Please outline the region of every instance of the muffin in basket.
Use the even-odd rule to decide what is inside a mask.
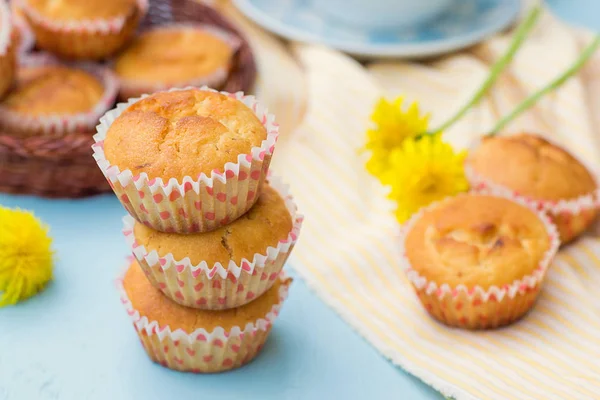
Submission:
[[[215,88],[221,87],[227,78],[232,57],[241,42],[237,37],[212,25],[172,24],[155,27],[139,35],[117,58],[114,64],[114,69],[120,81],[120,97],[125,100],[145,94],[175,87],[200,86],[206,85]]]
[[[538,209],[546,211],[558,228],[562,244],[571,241],[588,228],[598,214],[599,189],[596,179],[582,163],[562,148],[539,136],[528,134],[520,134],[512,136],[484,138],[478,146],[471,151],[467,163],[467,173],[472,187],[477,190],[484,189],[503,190],[512,194],[533,201]]]
[[[554,226],[545,214],[534,209],[522,201],[488,194],[463,194],[434,204],[414,215],[404,227],[401,241],[405,271],[422,303],[431,316],[448,325],[472,329],[493,328],[508,324],[518,319],[530,310],[538,295],[548,267],[559,246],[558,235]]]
[[[266,183],[255,205],[244,215],[226,226],[210,232],[190,234],[162,233],[151,229],[127,216],[124,220],[124,233],[133,253],[151,282],[173,301],[186,306],[205,309],[227,309],[241,306],[261,296],[276,280],[295,244],[300,232],[302,216],[296,213],[296,206],[283,185],[275,181],[272,187]]]
[[[35,35],[37,46],[42,49],[65,58],[79,60],[91,59],[96,60],[107,58],[123,47],[134,34],[137,27],[147,10],[147,0],[19,0],[19,6],[26,17]]]
[[[12,85],[16,69],[16,48],[18,44],[18,31],[14,27],[11,20],[11,11],[4,0],[0,0],[0,99],[5,95]]]
[[[184,89],[158,93],[122,104],[102,118],[95,137],[94,156],[124,206],[133,217],[155,230],[180,233],[203,232],[219,228],[243,215],[256,201],[267,173],[278,132],[274,119],[252,96],[245,96],[241,93],[231,94],[221,93],[207,89]]]
[[[121,300],[131,318],[144,348],[152,360],[168,368],[181,371],[200,373],[219,372],[237,368],[251,361],[260,351],[268,336],[287,294],[291,279],[281,276],[263,296],[242,307],[223,311],[208,311],[185,307],[171,301],[151,285],[136,262],[133,262],[123,277],[117,283],[121,293]]]
[[[110,70],[104,67],[87,64],[64,64],[47,55],[39,54],[21,59],[17,75],[17,81],[14,88],[0,104],[0,124],[4,130],[12,135],[22,137],[41,136],[60,136],[74,132],[91,132],[102,114],[113,105],[117,92],[116,80]]]

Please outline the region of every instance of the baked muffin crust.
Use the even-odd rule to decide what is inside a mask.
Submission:
[[[25,0],[28,5],[33,8],[44,17],[61,21],[78,20],[107,19],[132,14],[136,6],[136,0]]]
[[[235,326],[242,328],[248,323],[253,323],[260,318],[264,318],[279,301],[279,290],[281,286],[281,280],[277,279],[271,288],[255,300],[241,307],[217,311],[203,310],[182,306],[165,297],[160,291],[151,285],[138,263],[134,261],[124,276],[123,285],[126,293],[134,309],[138,311],[142,317],[146,317],[151,321],[157,321],[160,327],[169,326],[172,331],[179,329],[191,333],[197,329],[202,328],[209,332],[220,326],[228,331]]]
[[[416,222],[408,234],[405,242],[406,254],[414,270],[427,279],[440,285],[447,283],[451,288],[462,284],[469,288],[477,286],[487,289],[492,286],[503,286],[530,274],[538,267],[550,245],[550,240],[544,224],[534,212],[519,204],[504,198],[482,195],[462,194],[446,201],[425,212]]]
[[[177,28],[173,27],[157,28],[142,34],[134,39],[132,43],[120,54],[115,63],[115,71],[120,78],[152,83],[173,84],[184,82],[209,75],[221,68],[227,68],[232,55],[232,47],[218,36],[206,30],[190,26]]]
[[[239,154],[249,154],[254,146],[258,147],[267,136],[266,130],[254,113],[248,107],[238,100],[219,93],[196,89],[179,91],[158,92],[131,105],[115,120],[107,131],[104,146],[105,156],[110,163],[119,167],[121,171],[129,168],[135,176],[145,172],[151,178],[162,178],[165,183],[172,177],[181,182],[185,176],[197,177],[202,173],[209,175],[214,170],[222,171],[226,162],[236,162]]]
[[[83,70],[61,66],[45,66],[43,67],[23,67],[18,71],[16,87],[9,93],[3,102],[3,106],[12,111],[32,116],[40,116],[56,114],[66,115],[89,112],[100,100],[104,92],[104,88],[101,82],[91,74]]]
[[[293,227],[292,219],[283,199],[272,187],[265,183],[258,199],[254,206],[245,214],[231,223],[216,230],[204,233],[186,234],[166,233],[153,230],[138,222],[135,223],[133,232],[137,243],[144,246],[148,252],[156,250],[160,257],[172,252],[174,260],[181,260],[188,256],[192,264],[197,265],[204,261],[210,266],[219,261],[224,267],[232,260],[239,265],[243,258],[251,261],[255,253],[264,254],[269,246],[276,247],[279,241],[286,239]]]
[[[479,147],[472,152],[467,162],[479,175],[496,183],[516,191],[520,194],[538,200],[550,200],[573,199],[593,192],[597,187],[594,179],[586,167],[565,150],[551,143],[539,136],[528,134],[520,134],[515,136],[499,137],[485,137]]]

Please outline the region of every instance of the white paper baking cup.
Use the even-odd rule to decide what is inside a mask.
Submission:
[[[298,239],[304,217],[297,213],[297,207],[286,186],[278,179],[270,177],[268,182],[280,195],[285,202],[293,223],[292,230],[274,247],[270,246],[261,253],[257,253],[250,259],[244,259],[238,264],[231,260],[226,266],[219,263],[209,265],[204,261],[196,265],[192,264],[188,257],[177,261],[170,252],[161,256],[156,250],[150,251],[137,243],[133,232],[135,221],[130,215],[123,218],[124,225],[123,233],[130,248],[150,282],[172,300],[182,305],[195,308],[216,310],[239,307],[259,297],[272,286],[292,251]]]
[[[492,328],[508,324],[523,316],[532,306],[539,292],[548,269],[560,245],[559,235],[557,229],[546,213],[537,209],[535,203],[501,192],[488,189],[477,192],[472,192],[471,195],[487,195],[504,198],[526,207],[535,213],[545,226],[550,242],[550,246],[541,259],[536,269],[530,274],[526,275],[510,284],[500,286],[492,286],[485,290],[482,286],[468,287],[463,284],[453,287],[445,283],[434,282],[421,275],[412,265],[407,256],[405,242],[412,228],[424,213],[437,207],[450,199],[434,203],[414,214],[402,228],[399,241],[402,267],[424,306],[431,315],[448,325],[474,329]]]
[[[103,146],[107,132],[116,118],[132,104],[147,96],[130,100],[126,103],[119,103],[115,109],[108,112],[101,118],[94,138],[96,143],[92,146],[95,158],[101,170],[126,210],[137,220],[153,229],[165,232],[189,233],[210,231],[227,224],[244,214],[257,200],[262,183],[266,178],[271,159],[279,133],[279,127],[275,122],[274,116],[252,96],[246,96],[242,92],[234,93],[220,92],[240,101],[252,110],[262,123],[267,132],[267,136],[260,145],[252,148],[250,154],[239,154],[236,163],[228,162],[220,170],[213,170],[209,176],[203,173],[197,178],[186,176],[181,182],[174,178],[166,182],[159,178],[150,179],[146,173],[135,175],[129,169],[122,171],[106,159]],[[198,88],[169,89],[169,91],[185,90]],[[204,87],[198,90],[217,91]]]
[[[206,75],[196,77],[192,79],[168,83],[153,81],[138,80],[121,77],[117,75],[120,80],[120,98],[126,99],[169,89],[173,88],[192,87],[199,87],[206,86],[215,88],[221,87],[227,79],[230,70],[230,66],[226,65]],[[182,23],[175,23],[166,25],[157,26],[146,31],[144,33],[150,32],[158,30],[163,31],[200,30],[215,36],[220,39],[231,48],[232,56],[242,44],[238,37],[224,30],[211,25],[204,24]]]
[[[123,286],[123,275],[117,281],[117,288],[120,293],[121,301],[132,321],[135,329],[139,336],[142,345],[150,358],[155,362],[174,370],[197,373],[207,373],[220,372],[241,367],[252,360],[259,353],[267,339],[273,325],[288,294],[288,290],[292,280],[283,275],[279,276],[281,283],[279,291],[279,302],[272,307],[269,313],[243,327],[236,326],[227,331],[223,327],[218,327],[211,331],[199,328],[192,332],[186,332],[180,329],[173,330],[167,325],[161,325],[159,321],[151,321],[134,308]]]
[[[99,79],[104,88],[104,92],[95,106],[89,112],[66,115],[59,115],[33,116],[16,112],[0,104],[0,124],[8,131],[19,136],[31,136],[35,135],[48,136],[61,136],[68,133],[79,132],[92,132],[100,117],[114,104],[118,90],[117,80],[109,68],[90,63],[68,63],[62,62],[47,53],[38,53],[21,57],[19,63],[21,67],[37,67],[57,65],[84,70]]]
[[[588,165],[580,160],[576,160],[582,165],[594,176],[596,183],[596,190],[587,194],[571,199],[553,200],[534,199],[484,177],[473,169],[469,164],[468,157],[465,163],[465,173],[472,190],[477,192],[490,190],[496,193],[500,193],[513,198],[521,198],[536,209],[548,213],[553,222],[555,223],[561,236],[561,240],[563,244],[572,240],[587,228],[594,220],[600,207],[600,182],[598,173]],[[480,145],[480,138],[474,143],[469,152],[473,152]],[[557,144],[545,138],[556,147],[562,147]]]

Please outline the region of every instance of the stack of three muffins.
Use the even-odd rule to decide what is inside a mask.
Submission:
[[[185,89],[158,93],[122,104],[102,117],[94,147],[94,157],[130,216],[124,218],[124,233],[136,259],[119,281],[123,303],[132,319],[143,345],[152,360],[172,369],[195,372],[217,372],[239,367],[254,358],[264,343],[291,282],[281,271],[298,237],[302,220],[286,187],[275,178],[266,178],[278,131],[273,118],[251,95],[219,93],[208,89]]]

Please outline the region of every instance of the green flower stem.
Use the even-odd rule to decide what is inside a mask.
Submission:
[[[458,120],[474,105],[479,102],[488,90],[496,81],[502,72],[512,60],[515,54],[537,21],[542,9],[539,3],[537,3],[529,12],[524,21],[518,28],[514,35],[508,51],[493,65],[485,81],[475,94],[471,98],[457,113],[435,130],[430,130],[425,133],[432,134],[445,130]]]
[[[547,85],[535,92],[520,103],[512,112],[501,119],[489,133],[490,136],[492,136],[501,130],[515,118],[538,102],[541,97],[558,88],[581,69],[589,59],[595,52],[600,44],[600,34],[595,36],[595,38],[590,45],[587,46],[576,61],[566,70]]]

